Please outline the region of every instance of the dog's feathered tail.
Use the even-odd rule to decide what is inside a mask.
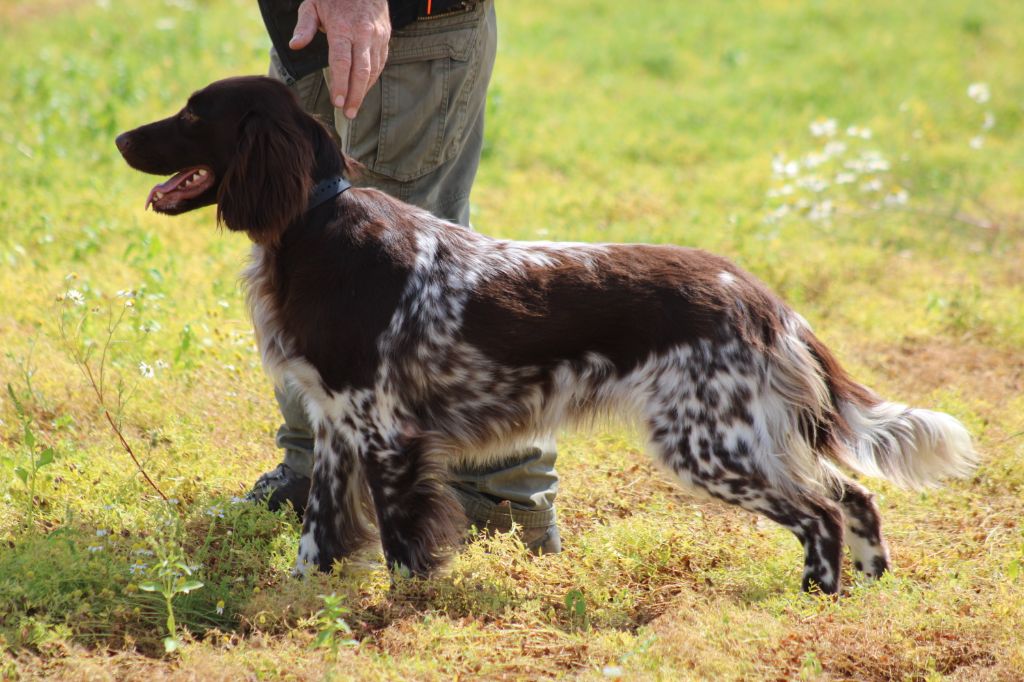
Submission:
[[[918,490],[937,486],[943,478],[964,478],[975,469],[979,460],[968,432],[961,422],[947,414],[886,401],[852,379],[822,342],[807,329],[801,338],[815,359],[829,392],[830,404],[825,411],[834,443],[827,451],[839,464],[867,476],[885,478],[901,487]]]

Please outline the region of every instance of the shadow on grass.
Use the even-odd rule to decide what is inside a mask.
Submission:
[[[247,637],[254,633],[283,634],[298,628],[315,631],[315,615],[323,606],[321,595],[338,594],[350,612],[346,616],[358,639],[372,638],[403,620],[419,621],[436,615],[490,626],[517,621],[568,634],[586,630],[635,632],[668,611],[686,604],[704,602],[710,597],[748,605],[766,601],[794,587],[781,557],[753,574],[736,576],[730,567],[740,564],[746,543],[764,541],[756,537],[737,542],[716,540],[715,525],[655,522],[639,514],[610,526],[599,524],[577,529],[578,535],[561,555],[533,558],[512,535],[477,539],[461,548],[446,571],[430,579],[391,579],[376,548],[339,565],[331,575],[316,574],[299,581],[289,575],[300,531],[291,512],[271,513],[261,507],[217,499],[178,505],[174,534],[159,531],[167,515],[153,514],[116,533],[67,526],[46,534],[24,534],[0,555],[0,602],[9,606],[0,615],[0,630],[9,647],[39,649],[63,640],[100,648],[129,648],[150,656],[163,655],[162,639],[166,634],[166,607],[160,594],[139,591],[139,583],[151,579],[161,543],[176,543],[203,587],[173,599],[177,625],[200,639],[208,633]]]
[[[239,630],[241,623],[236,614],[270,574],[279,573],[284,557],[292,555],[297,528],[284,514],[272,514],[264,508],[222,500],[204,508],[197,504],[181,512],[177,533],[171,536],[158,530],[162,522],[155,514],[137,527],[114,532],[67,525],[47,533],[24,533],[9,542],[0,555],[0,632],[8,648],[42,649],[61,640],[72,640],[83,645],[113,648],[130,647],[148,655],[162,655],[168,617],[162,595],[138,589],[141,582],[152,580],[160,543],[176,543],[204,587],[175,597],[172,604],[178,627],[200,636],[210,630],[227,631]]]

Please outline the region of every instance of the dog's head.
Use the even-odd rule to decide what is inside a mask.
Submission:
[[[247,231],[255,241],[273,240],[304,211],[314,179],[339,173],[344,165],[341,154],[326,128],[316,119],[303,111],[293,93],[283,84],[266,77],[242,77],[218,81],[193,94],[179,113],[121,134],[116,139],[117,147],[130,166],[146,173],[174,176],[152,188],[145,204],[158,212],[173,215],[216,203],[218,220],[232,230]]]

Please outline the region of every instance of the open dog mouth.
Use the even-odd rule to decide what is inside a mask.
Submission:
[[[213,186],[215,178],[211,170],[203,165],[182,170],[166,181],[153,187],[147,197],[146,206],[147,210],[152,204],[153,209],[160,212],[171,210],[179,206],[183,201],[196,198]]]

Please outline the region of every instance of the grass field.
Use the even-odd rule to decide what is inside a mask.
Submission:
[[[876,584],[859,583],[850,570],[843,598],[832,600],[800,594],[801,549],[790,533],[738,510],[694,503],[648,465],[636,434],[616,428],[564,436],[560,444],[562,554],[532,559],[508,536],[471,544],[437,578],[394,586],[373,553],[306,582],[288,577],[299,531],[291,518],[232,501],[279,458],[271,442],[279,417],[253,345],[237,277],[249,248],[243,237],[217,231],[211,209],[170,220],[141,210],[152,179],[127,169],[113,147],[115,133],[176,111],[189,92],[225,75],[265,72],[267,45],[254,3],[240,0],[12,1],[0,7],[5,64],[0,84],[0,679],[278,679],[693,679],[1018,680],[1024,670],[1024,152],[1024,4],[1011,0],[807,1],[626,3],[598,0],[500,2],[500,55],[489,102],[487,144],[474,198],[474,225],[483,233],[512,238],[669,242],[706,248],[735,258],[794,303],[855,375],[889,398],[953,413],[974,432],[984,462],[975,477],[926,494],[910,494],[875,480],[896,570]],[[171,503],[162,502],[121,447],[82,368],[82,357],[134,451]],[[167,583],[180,645],[166,654],[167,606],[157,587]]]

